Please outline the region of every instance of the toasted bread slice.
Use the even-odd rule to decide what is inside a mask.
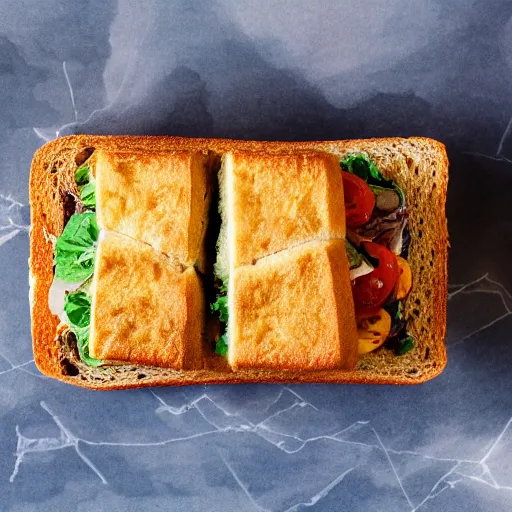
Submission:
[[[234,267],[251,264],[261,258],[298,244],[317,239],[343,238],[345,234],[345,217],[342,178],[338,159],[327,153],[304,152],[274,155],[260,152],[231,152],[224,155],[221,173],[221,193],[228,212],[224,216],[230,225],[227,230],[232,239],[230,262]]]
[[[157,252],[148,245],[133,240],[125,236],[109,232],[102,232],[98,245],[92,289],[92,302],[89,352],[92,358],[135,364],[159,366],[177,369],[200,369],[202,365],[202,332],[204,328],[204,297],[200,281],[194,269],[189,267],[183,271],[178,263]]]
[[[97,218],[100,228],[118,232],[147,243],[157,250],[174,257],[187,266],[198,264],[200,268],[204,268],[204,237],[208,220],[209,205],[211,198],[208,176],[209,157],[201,152],[179,151],[145,153],[140,151],[122,152],[98,150],[92,155],[91,159],[96,179]]]
[[[259,368],[301,371],[341,368],[353,369],[357,361],[357,334],[349,272],[344,242],[340,240],[309,242],[259,260],[256,265],[238,267],[230,276],[229,289],[229,342],[228,361],[235,369],[248,368]]]
[[[161,385],[256,382],[296,382],[417,384],[433,378],[443,370],[447,361],[444,340],[446,328],[447,270],[448,236],[445,209],[448,174],[448,162],[445,147],[439,142],[421,137],[296,143],[241,141],[218,139],[193,139],[169,137],[147,137],[78,135],[56,139],[37,150],[32,164],[30,182],[31,227],[30,246],[30,293],[33,346],[36,364],[44,374],[72,384],[95,389],[119,389]],[[408,261],[412,270],[413,287],[405,303],[405,314],[410,332],[415,336],[416,346],[404,356],[397,356],[391,351],[383,348],[359,358],[355,370],[336,369],[313,372],[258,369],[232,371],[224,358],[204,351],[203,370],[178,371],[172,369],[133,365],[92,368],[79,360],[70,333],[49,310],[48,294],[53,278],[53,240],[61,233],[77,190],[74,178],[76,167],[93,150],[133,152],[211,151],[220,156],[229,152],[247,151],[273,154],[310,151],[330,152],[339,159],[350,153],[366,152],[384,175],[395,180],[404,191],[408,205],[412,241]]]

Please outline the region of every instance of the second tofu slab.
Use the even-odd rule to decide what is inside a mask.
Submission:
[[[204,327],[204,298],[201,283],[194,268],[190,267],[184,270],[178,263],[159,253],[146,244],[138,242],[117,233],[103,232],[99,239],[92,289],[92,301],[90,343],[90,355],[96,359],[135,364],[161,366],[176,369],[199,369],[202,365],[202,331]]]
[[[221,203],[224,224],[229,226],[227,236],[230,247],[229,263],[233,267],[250,264],[263,257],[315,239],[343,238],[345,234],[345,216],[342,177],[339,162],[333,155],[322,153],[266,154],[248,153],[226,153],[220,175]]]
[[[197,264],[201,269],[204,264],[204,237],[207,225],[210,200],[209,176],[211,161],[207,155],[200,152],[174,151],[170,152],[118,152],[96,151],[91,159],[94,174],[96,179],[97,217],[100,228],[118,232],[149,244],[156,250],[175,257],[186,266]]]

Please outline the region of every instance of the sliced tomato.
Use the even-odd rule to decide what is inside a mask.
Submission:
[[[378,264],[372,272],[363,276],[359,277],[352,281],[352,287],[353,295],[356,311],[360,313],[372,312],[380,308],[395,289],[399,276],[399,269],[396,257],[391,251],[384,246],[371,242],[367,242],[362,245],[371,258],[378,260]]]
[[[345,209],[347,226],[353,228],[360,227],[369,221],[375,206],[375,196],[364,180],[353,174],[346,171],[342,171],[344,194]]]

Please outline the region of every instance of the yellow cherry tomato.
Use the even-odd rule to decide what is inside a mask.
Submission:
[[[358,338],[358,354],[360,355],[368,353],[380,347],[386,340],[389,334],[391,327],[391,316],[383,309],[381,309],[376,312],[371,314],[362,314],[357,316]]]
[[[397,299],[404,299],[408,294],[411,288],[412,284],[412,276],[411,269],[408,263],[403,257],[397,256],[397,261],[399,269],[399,277],[397,289]]]

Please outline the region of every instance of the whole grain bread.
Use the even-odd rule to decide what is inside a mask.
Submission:
[[[446,328],[447,269],[448,236],[445,209],[448,175],[448,161],[444,146],[436,141],[421,137],[295,143],[242,141],[218,139],[190,139],[175,137],[146,137],[78,135],[57,139],[37,150],[32,164],[30,182],[31,226],[29,267],[33,346],[36,365],[44,374],[72,384],[95,389],[120,389],[162,385],[257,382],[308,382],[406,384],[421,383],[438,375],[446,364],[445,332]],[[340,158],[349,153],[366,152],[386,177],[394,179],[404,190],[410,213],[411,244],[409,258],[413,276],[413,288],[405,303],[405,313],[409,330],[417,340],[412,351],[397,357],[392,351],[381,349],[360,358],[355,370],[324,370],[312,372],[297,372],[273,370],[242,370],[233,372],[224,358],[215,355],[206,347],[202,371],[182,371],[146,366],[126,365],[91,368],[79,360],[72,335],[49,310],[48,294],[53,278],[53,255],[55,238],[60,235],[78,193],[74,177],[77,164],[81,163],[96,149],[111,151],[208,151],[220,156],[229,151],[252,151],[273,154],[298,150],[328,152]]]

